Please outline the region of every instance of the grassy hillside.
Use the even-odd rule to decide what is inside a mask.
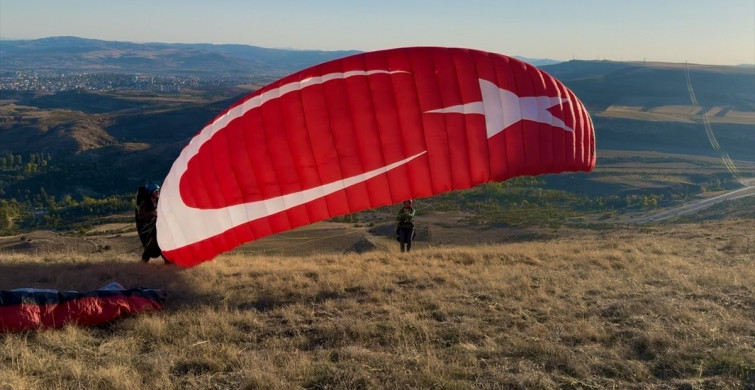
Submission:
[[[401,254],[393,247],[357,255],[325,250],[318,255],[285,257],[231,254],[190,270],[156,264],[140,264],[133,253],[113,248],[87,254],[71,247],[26,254],[0,253],[0,289],[27,287],[86,290],[116,281],[128,287],[143,286],[167,290],[169,298],[163,311],[121,321],[99,328],[76,327],[2,336],[0,376],[8,389],[139,388],[190,389],[374,389],[393,388],[446,389],[751,388],[755,382],[755,269],[752,265],[754,219],[746,219],[589,231],[566,230],[567,234],[543,239],[478,246],[420,246],[416,252]]]

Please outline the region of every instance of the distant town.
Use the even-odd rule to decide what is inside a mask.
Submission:
[[[150,91],[164,93],[179,93],[187,89],[192,89],[212,87],[230,87],[241,84],[254,84],[262,81],[249,75],[229,74],[195,75],[191,74],[181,75],[155,75],[139,73],[66,72],[40,71],[17,71],[15,72],[4,72],[0,77],[0,90],[61,92],[72,90],[115,91],[125,90]]]

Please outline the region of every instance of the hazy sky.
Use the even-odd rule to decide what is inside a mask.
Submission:
[[[365,51],[395,47],[422,45],[468,47],[511,55],[562,60],[577,59],[637,60],[735,65],[745,63],[755,64],[755,0],[456,0],[382,0],[378,1],[356,0],[264,0],[133,0],[121,1],[99,0],[0,0],[0,37],[7,39],[30,39],[64,35],[98,39],[139,42],[234,43],[276,48],[335,50],[352,49]]]

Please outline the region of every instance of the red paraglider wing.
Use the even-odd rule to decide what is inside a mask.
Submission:
[[[576,96],[559,81],[529,64],[502,55],[466,49],[446,48],[404,48],[360,54],[321,64],[279,80],[237,102],[198,133],[178,157],[163,184],[158,210],[158,241],[165,256],[182,266],[193,266],[248,241],[337,216],[417,198],[519,176],[572,171],[590,171],[595,165],[594,129],[588,114]]]

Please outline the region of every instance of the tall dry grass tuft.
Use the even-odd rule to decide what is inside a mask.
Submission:
[[[0,288],[39,287],[86,290],[115,280],[128,287],[143,286],[168,290],[169,297],[164,310],[97,328],[72,327],[2,336],[0,389],[142,389],[291,389],[295,388],[348,389],[421,388],[445,389],[666,388],[753,388],[755,380],[755,313],[754,220],[741,220],[594,232],[541,241],[467,247],[429,248],[406,254],[381,250],[360,255],[324,254],[305,257],[277,257],[228,255],[193,269],[139,263],[132,255],[48,253],[37,256],[0,254]]]

